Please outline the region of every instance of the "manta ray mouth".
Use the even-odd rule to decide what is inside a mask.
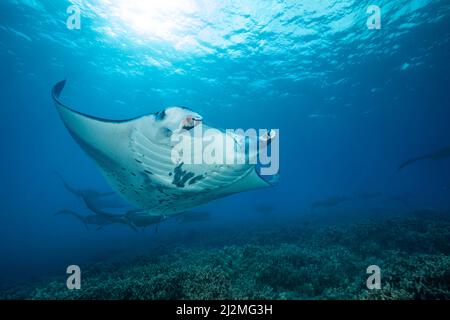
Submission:
[[[192,117],[191,121],[190,121],[182,127],[182,128],[186,130],[190,130],[197,126],[197,125],[201,124],[203,119],[199,117]]]

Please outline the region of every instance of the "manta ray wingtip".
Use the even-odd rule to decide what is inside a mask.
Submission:
[[[65,86],[67,80],[65,79],[56,83],[53,88],[52,93],[53,97],[55,98],[59,98],[60,95]]]

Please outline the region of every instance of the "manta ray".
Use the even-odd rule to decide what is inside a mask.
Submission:
[[[123,120],[113,120],[101,118],[79,112],[63,103],[60,97],[66,83],[65,79],[57,83],[52,90],[52,97],[62,121],[76,142],[96,163],[113,189],[119,193],[133,205],[146,211],[147,215],[169,217],[216,199],[241,192],[271,186],[271,182],[259,173],[257,164],[188,164],[181,161],[174,163],[172,155],[173,143],[170,137],[181,129],[189,131],[200,123],[207,128],[201,115],[185,107],[170,107],[158,112]],[[215,130],[212,138],[230,140],[239,143],[236,152],[245,153],[246,138],[234,136],[220,130]],[[206,146],[210,140],[201,139],[201,143]]]
[[[448,146],[430,153],[408,159],[399,165],[398,169],[399,171],[412,164],[418,161],[427,160],[438,160],[446,158],[450,158],[450,146]]]
[[[350,200],[349,198],[342,196],[334,196],[336,197],[331,197],[326,199],[317,201],[312,203],[311,208],[314,212],[315,209],[324,208],[330,208],[335,207],[341,204]]]
[[[55,213],[55,215],[71,215],[77,218],[82,222],[88,230],[88,225],[93,225],[97,226],[97,230],[98,230],[108,225],[117,224],[124,224],[130,226],[133,230],[137,230],[135,226],[128,220],[126,216],[122,215],[106,214],[106,213],[90,215],[82,215],[74,211],[66,209],[62,209]]]
[[[106,208],[121,208],[125,205],[123,200],[119,199],[116,192],[101,192],[96,190],[90,189],[77,189],[68,183],[62,176],[62,175],[56,172],[56,175],[59,177],[65,188],[68,191],[75,196],[79,198],[85,203],[86,207],[92,211],[105,209]],[[92,210],[93,207],[96,210]]]

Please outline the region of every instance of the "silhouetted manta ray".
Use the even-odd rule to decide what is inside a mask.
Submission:
[[[317,201],[312,203],[311,208],[314,212],[315,209],[322,208],[329,208],[337,206],[340,204],[350,200],[346,197],[340,196],[335,196],[337,197],[332,197],[322,200]]]
[[[105,208],[123,208],[126,204],[118,198],[119,195],[115,192],[100,192],[96,190],[90,189],[77,189],[72,186],[57,172],[55,172],[62,182],[66,190],[68,191],[77,197],[81,198],[88,208],[104,209]]]
[[[162,216],[148,215],[147,210],[135,209],[133,210],[129,210],[125,213],[125,217],[135,226],[138,227],[142,227],[144,228],[148,226],[157,224],[165,220],[166,220],[166,218]]]
[[[87,215],[82,215],[74,211],[66,209],[64,209],[55,213],[55,215],[63,215],[61,214],[71,215],[77,218],[84,223],[87,229],[89,225],[96,225],[98,230],[103,227],[109,225],[116,223],[117,224],[125,224],[136,230],[135,226],[132,225],[124,215],[103,214]]]
[[[121,223],[128,224],[134,229],[137,227],[145,227],[159,223],[166,219],[162,216],[156,216],[148,215],[146,211],[141,209],[131,209],[126,211],[125,214],[117,214],[104,211],[105,208],[119,207],[111,205],[117,202],[104,201],[102,198],[117,194],[114,192],[108,192],[104,193],[89,189],[77,189],[71,186],[60,174],[56,172],[62,181],[67,190],[82,200],[87,208],[96,215],[84,216],[71,210],[61,210],[56,214],[66,214],[74,216],[81,220],[85,225],[92,224],[99,226],[99,228],[119,221]]]
[[[441,159],[448,158],[450,157],[450,146],[447,146],[447,147],[437,150],[431,153],[425,154],[417,157],[411,158],[407,160],[400,164],[400,165],[397,170],[401,170],[410,165],[418,161],[425,160],[437,160]]]
[[[53,87],[52,96],[58,111],[67,129],[78,144],[98,165],[112,187],[136,207],[145,209],[149,215],[164,216],[175,215],[207,202],[233,194],[262,187],[268,187],[272,184],[258,173],[257,164],[196,164],[174,163],[172,155],[173,147],[171,136],[179,133],[181,129],[190,130],[204,120],[198,113],[183,107],[170,107],[158,112],[127,120],[108,120],[80,113],[62,103],[59,97],[66,83],[62,80]],[[238,144],[235,153],[246,158],[245,147],[246,140],[244,136],[232,135],[216,129],[209,137],[209,141],[197,139],[205,148],[214,140],[224,140],[232,145]],[[204,132],[209,128],[203,123]]]
[[[77,189],[71,186],[62,176],[62,175],[57,172],[54,173],[59,177],[63,184],[66,190],[79,197],[98,197],[109,196],[115,194],[115,192],[101,192],[91,189]]]

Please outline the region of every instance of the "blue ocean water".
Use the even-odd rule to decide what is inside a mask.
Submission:
[[[261,215],[254,208],[269,207],[275,212],[265,222],[281,221],[285,218],[310,214],[312,203],[332,197],[351,197],[363,193],[382,193],[384,198],[407,197],[411,208],[449,209],[450,203],[450,159],[424,161],[401,171],[396,170],[403,161],[450,145],[450,106],[448,101],[450,65],[450,2],[443,0],[354,1],[350,0],[298,1],[218,1],[24,0],[5,0],[0,2],[0,137],[1,141],[0,284],[5,285],[64,273],[67,265],[99,261],[118,252],[132,255],[156,243],[165,247],[164,235],[193,230],[210,230],[217,226],[245,226],[261,223]],[[280,133],[280,181],[276,187],[252,191],[217,200],[201,208],[212,213],[213,219],[208,223],[189,225],[169,221],[161,223],[157,233],[151,228],[137,233],[122,225],[114,225],[99,231],[87,231],[77,220],[54,215],[58,210],[69,209],[87,212],[82,203],[65,190],[55,171],[77,188],[90,188],[107,192],[111,189],[92,160],[82,151],[66,130],[54,107],[50,94],[53,84],[67,78],[64,100],[80,112],[113,119],[129,118],[158,111],[172,105],[186,106],[200,113],[213,125],[222,128],[277,128]],[[405,209],[399,204],[376,199],[369,202],[348,201],[342,206],[356,215],[363,215],[372,208],[396,210]],[[381,29],[369,29],[366,24],[370,4],[381,7]],[[68,8],[72,4],[80,8],[80,29],[67,28]],[[329,219],[336,218],[336,211],[329,210]]]

